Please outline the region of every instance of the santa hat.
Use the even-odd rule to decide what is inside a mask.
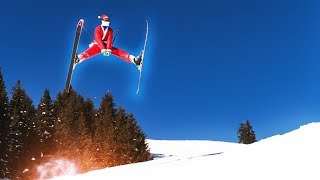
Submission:
[[[106,14],[103,14],[100,16],[97,17],[101,19],[107,18],[109,19],[109,18]]]

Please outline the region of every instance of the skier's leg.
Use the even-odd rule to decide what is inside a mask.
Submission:
[[[97,44],[93,44],[93,45],[83,52],[78,55],[78,57],[80,61],[81,62],[90,58],[100,53],[101,51]]]
[[[131,55],[125,51],[121,49],[114,47],[112,47],[111,52],[112,54],[122,59],[127,62],[132,63],[135,56]]]

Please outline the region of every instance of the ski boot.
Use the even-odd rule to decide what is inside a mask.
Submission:
[[[76,65],[80,63],[80,60],[78,56],[80,55],[76,55],[73,67],[73,71],[75,69]]]
[[[137,67],[140,71],[140,69],[142,64],[141,65],[142,62],[143,50],[139,55],[134,58],[134,63]]]
[[[75,69],[76,65],[80,64],[83,60],[84,59],[82,54],[78,54],[80,55],[76,55],[74,64],[73,69]]]

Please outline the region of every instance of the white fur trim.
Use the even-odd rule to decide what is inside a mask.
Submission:
[[[102,29],[104,34],[103,35],[102,39],[104,39],[107,34],[109,27],[105,28],[107,29],[105,31],[102,25],[101,26]]]
[[[101,17],[102,16],[98,16],[99,20]]]
[[[89,47],[91,47],[95,44],[97,44],[95,41],[91,43],[90,42]]]
[[[129,59],[130,59],[133,64],[134,62],[134,60],[135,56],[131,55],[130,54]]]
[[[109,26],[110,24],[111,23],[107,21],[103,21],[102,19],[101,24],[103,26]]]

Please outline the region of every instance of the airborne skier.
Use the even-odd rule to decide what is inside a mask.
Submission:
[[[94,41],[90,44],[88,49],[81,53],[77,56],[75,61],[75,65],[80,63],[100,53],[105,56],[110,56],[108,55],[112,54],[118,57],[127,62],[132,63],[133,63],[140,69],[142,59],[143,55],[143,51],[139,56],[134,56],[123,50],[115,47],[112,45],[113,37],[113,29],[109,26],[110,24],[110,18],[105,14],[101,14],[103,15],[97,17],[102,20],[101,21],[101,25],[100,25],[95,28],[94,35]]]
[[[132,63],[136,65],[140,73],[138,83],[138,87],[136,93],[138,93],[140,88],[140,83],[141,79],[144,56],[146,49],[147,42],[148,36],[148,31],[149,27],[147,19],[146,22],[146,32],[144,44],[143,49],[138,56],[134,56],[123,50],[115,47],[112,45],[113,41],[113,30],[110,26],[110,19],[107,15],[103,14],[97,17],[101,19],[101,25],[97,26],[95,29],[93,42],[90,44],[88,49],[78,55],[77,54],[77,50],[82,29],[84,24],[84,20],[82,19],[78,22],[76,30],[76,36],[75,36],[70,65],[65,87],[65,92],[69,93],[71,86],[71,81],[74,68],[75,69],[76,65],[100,53],[101,53],[105,56],[112,54],[122,59],[127,62]]]

